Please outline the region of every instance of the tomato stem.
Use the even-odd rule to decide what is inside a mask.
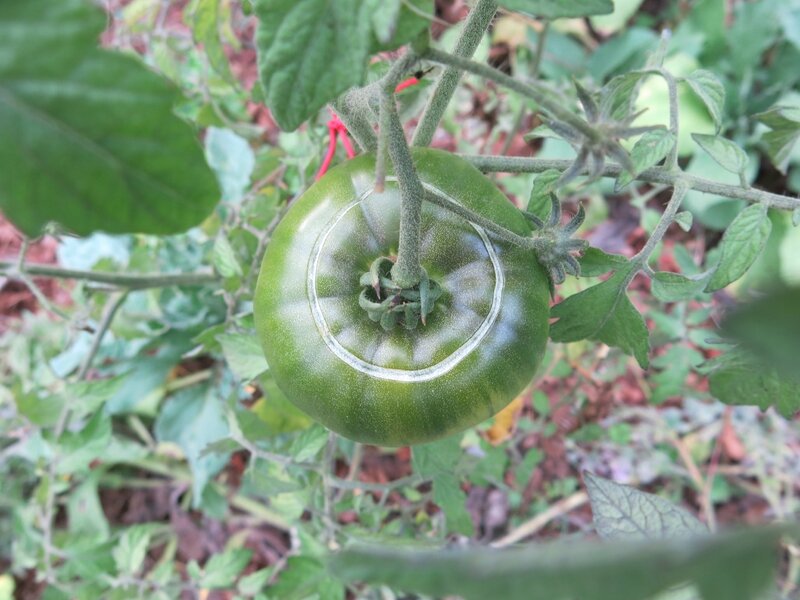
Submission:
[[[439,78],[421,117],[412,142],[414,146],[428,146],[432,140],[437,127],[455,90],[462,75],[462,70],[449,66],[443,72]],[[465,22],[453,53],[464,58],[470,58],[478,46],[497,9],[497,4],[495,0],[479,0],[471,10]]]
[[[386,141],[388,153],[395,171],[401,196],[400,231],[397,263],[391,269],[392,280],[401,288],[412,288],[418,285],[423,277],[420,259],[421,215],[424,190],[417,174],[399,117],[393,91],[394,86],[388,89],[384,89],[381,98],[381,128],[380,133]]]

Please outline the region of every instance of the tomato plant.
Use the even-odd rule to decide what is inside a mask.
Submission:
[[[673,593],[719,600],[796,596],[800,586],[799,531],[786,522],[800,514],[798,353],[800,285],[800,95],[800,3],[787,0],[650,2],[639,0],[191,0],[0,0],[0,257],[0,598],[319,598],[428,597],[635,600]],[[726,534],[732,519],[782,523]],[[554,534],[570,538],[543,550]],[[781,592],[769,587],[776,569]],[[574,217],[562,220],[562,200]]]
[[[382,194],[374,190],[375,156],[364,155],[329,172],[296,201],[273,235],[261,268],[254,308],[257,328],[270,368],[280,387],[296,405],[333,430],[357,441],[393,446],[425,442],[460,431],[492,416],[508,403],[529,383],[542,357],[547,337],[549,300],[547,274],[531,250],[507,244],[482,227],[429,202],[422,213],[421,262],[431,280],[439,282],[443,291],[425,322],[410,330],[401,326],[386,330],[359,305],[360,279],[377,257],[397,255],[401,201],[396,184],[390,177]],[[527,221],[494,184],[467,162],[449,153],[419,148],[413,153],[416,170],[427,191],[449,202],[459,203],[521,235],[531,232]]]

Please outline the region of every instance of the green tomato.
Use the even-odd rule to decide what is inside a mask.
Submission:
[[[533,252],[505,243],[471,222],[431,203],[424,203],[421,227],[421,262],[430,277],[444,289],[426,323],[410,331],[400,327],[387,332],[359,306],[359,279],[377,257],[397,255],[401,198],[394,178],[388,176],[384,193],[375,192],[375,156],[364,154],[332,170],[294,202],[271,239],[262,264],[254,302],[256,326],[272,375],[287,397],[310,416],[341,435],[360,442],[389,446],[423,443],[453,434],[487,419],[507,405],[530,382],[543,355],[548,334],[549,288],[546,274]],[[415,149],[413,155],[418,175],[428,191],[473,210],[520,235],[530,235],[528,222],[495,185],[464,160],[441,150]]]

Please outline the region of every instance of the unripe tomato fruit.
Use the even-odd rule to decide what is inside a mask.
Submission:
[[[262,264],[254,302],[256,327],[272,374],[285,395],[302,410],[332,430],[352,440],[379,445],[394,446],[428,442],[466,429],[488,418],[506,406],[530,382],[543,355],[548,334],[549,287],[546,274],[533,252],[509,244],[453,213],[426,201],[422,216],[421,262],[429,277],[444,289],[426,323],[410,331],[400,327],[387,332],[359,306],[360,277],[379,256],[395,256],[398,248],[400,197],[396,182],[389,176],[383,193],[374,192],[375,156],[367,153],[332,170],[295,201],[273,234]],[[413,156],[419,177],[427,190],[451,202],[459,203],[522,236],[531,234],[526,220],[493,183],[463,159],[443,151],[414,148]]]

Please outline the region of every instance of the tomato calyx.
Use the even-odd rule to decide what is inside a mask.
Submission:
[[[551,283],[551,295],[554,290],[552,286],[563,283],[568,273],[576,277],[580,275],[580,265],[573,254],[584,250],[589,245],[586,240],[571,237],[579,229],[585,218],[585,212],[581,204],[578,211],[566,225],[560,226],[562,212],[561,205],[556,195],[551,193],[551,210],[547,223],[533,214],[523,210],[524,215],[538,231],[536,236],[540,242],[537,251],[538,260],[548,271]]]
[[[359,306],[366,311],[371,320],[380,324],[384,330],[389,331],[400,325],[408,330],[414,330],[421,322],[424,327],[428,315],[434,310],[436,301],[442,294],[442,287],[435,281],[430,279],[423,267],[420,283],[411,288],[404,288],[396,284],[391,277],[391,270],[395,262],[391,257],[378,257],[371,265],[370,269],[360,277],[359,284],[364,287],[359,296]]]

